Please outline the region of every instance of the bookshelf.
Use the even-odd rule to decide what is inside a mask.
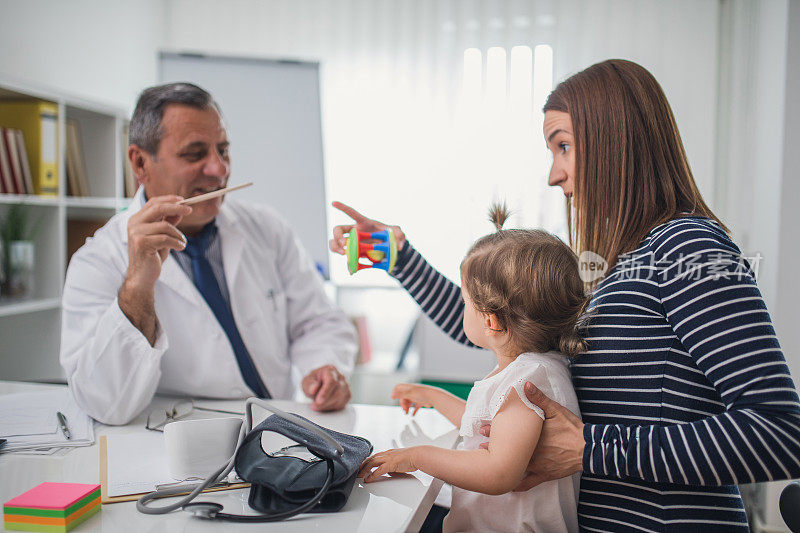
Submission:
[[[23,300],[0,297],[0,380],[63,381],[64,376],[58,360],[61,322],[61,299],[69,251],[93,233],[92,228],[101,225],[117,212],[126,208],[130,201],[125,195],[123,171],[123,129],[127,126],[129,114],[126,110],[61,92],[56,89],[34,86],[0,75],[0,108],[9,101],[37,99],[55,103],[58,107],[57,131],[58,191],[57,196],[41,196],[26,194],[0,194],[0,217],[4,217],[13,204],[25,204],[30,221],[41,220],[35,239],[34,291],[32,296]],[[86,178],[90,195],[81,197],[68,196],[66,166],[66,123],[74,118],[80,123],[80,134],[86,165]]]

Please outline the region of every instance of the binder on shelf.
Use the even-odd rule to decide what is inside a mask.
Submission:
[[[2,142],[4,143],[10,164],[14,191],[17,194],[26,194],[22,172],[22,163],[20,159],[17,144],[16,130],[8,128],[3,128]]]
[[[371,342],[368,328],[367,319],[365,316],[356,316],[351,317],[351,321],[355,327],[359,341],[356,364],[364,364],[370,361],[372,353]]]
[[[95,219],[85,219],[67,218],[67,264],[69,264],[74,253],[86,242],[87,238],[92,237],[98,229],[105,225],[108,220],[107,216]]]
[[[24,133],[20,130],[15,130],[17,137],[17,147],[22,166],[22,172],[24,185],[26,194],[34,194],[34,189],[31,171],[24,139]]]
[[[70,140],[69,127],[67,127],[67,139],[65,175],[66,179],[66,194],[69,196],[81,196],[78,183],[77,182],[77,172],[75,168],[75,162],[70,149]]]
[[[66,161],[68,194],[72,196],[84,197],[89,195],[86,165],[81,138],[80,127],[78,121],[74,119],[68,119],[66,126]]]
[[[0,142],[0,192],[5,193],[12,194],[14,193],[13,180],[11,173],[11,169],[10,162],[4,142]],[[5,128],[0,127],[0,140],[4,137]]]
[[[57,127],[58,105],[54,103],[40,100],[2,100],[0,104],[0,125],[5,127],[18,129],[22,131],[26,139],[26,148],[35,194],[50,196],[58,196],[58,132]]]

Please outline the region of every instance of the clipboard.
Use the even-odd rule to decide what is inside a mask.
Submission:
[[[101,489],[101,503],[104,504],[133,501],[137,500],[147,492],[126,495],[112,496],[108,496],[108,468],[107,437],[104,435],[99,437],[99,473]],[[231,483],[223,485],[216,485],[208,488],[203,491],[205,493],[244,488],[250,487],[250,483],[243,482],[239,483]],[[194,487],[187,487],[187,491],[174,496],[188,494],[192,491]]]

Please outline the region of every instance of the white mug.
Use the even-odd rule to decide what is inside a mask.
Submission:
[[[177,480],[185,480],[191,478],[204,478],[226,463],[234,453],[243,420],[239,418],[226,417],[216,418],[174,421],[164,426],[164,435],[170,475]]]

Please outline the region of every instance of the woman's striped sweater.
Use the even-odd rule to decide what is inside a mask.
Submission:
[[[800,403],[769,316],[750,267],[735,244],[716,223],[704,218],[686,216],[654,228],[636,250],[621,258],[593,293],[586,332],[589,350],[572,360],[571,371],[583,418],[585,445],[578,513],[582,531],[746,531],[747,522],[737,484],[800,477]],[[462,328],[463,304],[458,286],[433,269],[411,245],[403,247],[394,275],[426,313],[457,342],[468,343]]]

